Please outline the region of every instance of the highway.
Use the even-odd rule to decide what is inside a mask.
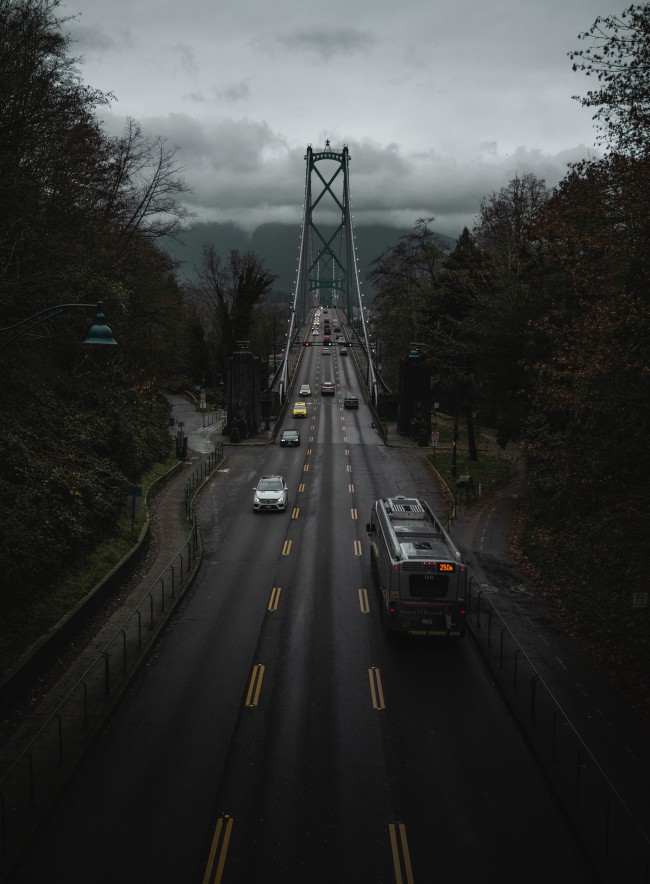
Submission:
[[[390,639],[383,634],[371,578],[365,526],[373,500],[385,494],[425,496],[435,508],[441,504],[434,480],[415,451],[388,449],[373,426],[350,358],[312,345],[304,350],[294,388],[310,383],[307,419],[286,418],[283,425],[301,430],[301,447],[230,445],[226,462],[200,498],[197,509],[205,550],[200,573],[117,711],[82,764],[11,881],[25,884],[53,879],[68,883],[253,884],[266,881],[409,884],[491,881],[534,884],[558,877],[579,884],[596,880],[469,637],[462,640]],[[283,474],[290,490],[287,513],[253,513],[253,489],[262,474]],[[349,391],[360,397],[359,411],[343,409],[343,395]],[[337,386],[335,397],[320,397],[320,383],[332,379]]]

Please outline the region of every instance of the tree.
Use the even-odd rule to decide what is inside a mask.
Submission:
[[[374,261],[369,276],[377,291],[373,306],[377,334],[384,342],[382,358],[388,382],[396,386],[398,375],[399,360],[409,352],[411,341],[432,342],[436,320],[435,304],[439,295],[439,284],[445,252],[443,246],[430,226],[434,218],[418,219],[414,230],[401,238],[394,248],[387,250]]]
[[[647,154],[650,134],[650,4],[628,6],[619,16],[598,17],[589,31],[580,34],[578,39],[591,41],[592,45],[585,49],[570,52],[569,56],[573,62],[573,70],[585,72],[588,77],[594,76],[600,85],[597,89],[588,91],[585,97],[573,96],[585,107],[598,108],[593,118],[601,129],[600,141],[612,149],[636,157]]]
[[[145,136],[137,122],[129,117],[123,137],[112,140],[107,147],[105,166],[106,178],[106,188],[102,211],[119,232],[123,251],[131,243],[135,232],[140,232],[151,238],[175,237],[190,213],[178,198],[190,190],[180,176],[183,170],[174,161],[178,149],[169,147],[165,139],[159,136]]]
[[[6,555],[0,579],[1,663],[11,659],[11,631],[51,608],[49,601],[65,567],[79,560],[116,528],[129,478],[169,455],[168,408],[156,392],[185,367],[178,360],[178,341],[184,339],[187,317],[172,260],[157,247],[159,233],[174,229],[184,212],[176,201],[184,190],[172,154],[161,139],[145,139],[135,123],[119,141],[107,139],[95,114],[109,97],[83,84],[57,12],[59,0],[0,0],[0,326],[8,326],[53,304],[103,302],[119,347],[89,352],[79,344],[91,318],[80,311],[36,326],[9,349],[0,350],[0,409],[3,417],[0,429],[0,493],[10,516],[0,526],[0,547]]]
[[[549,196],[544,180],[530,173],[521,177],[517,175],[504,187],[498,193],[494,192],[481,201],[479,214],[474,229],[475,241],[483,251],[490,255],[493,264],[509,282],[508,289],[513,292],[525,271],[531,254],[530,226],[538,211]]]
[[[190,288],[191,297],[208,311],[213,351],[216,355],[216,366],[221,376],[226,377],[228,362],[238,340],[249,340],[254,309],[259,300],[271,290],[276,277],[265,269],[263,261],[252,252],[242,253],[232,249],[225,263],[212,244],[203,247],[202,262],[197,271],[199,282]]]
[[[474,421],[474,408],[480,401],[484,385],[483,354],[477,349],[472,322],[472,312],[488,282],[490,273],[490,262],[465,227],[453,250],[445,260],[439,308],[440,314],[436,344],[430,356],[440,390],[452,401],[456,423],[460,407],[465,411],[470,460],[478,460]]]
[[[69,254],[77,240],[83,240],[88,207],[94,202],[103,173],[97,161],[105,142],[94,110],[108,102],[108,96],[81,83],[75,59],[68,56],[69,39],[59,31],[64,20],[56,17],[59,0],[0,0],[0,176],[0,306],[9,320],[48,306],[48,292],[65,290]]]
[[[648,204],[650,200],[650,164],[647,159],[618,154],[574,167],[539,214],[536,231],[542,246],[542,262],[553,282],[544,286],[546,307],[535,323],[535,333],[546,342],[540,357],[527,368],[539,378],[534,404],[537,429],[526,433],[525,443],[530,482],[530,508],[534,519],[547,528],[557,562],[577,585],[597,586],[607,568],[617,574],[607,585],[607,592],[622,598],[629,587],[643,581],[650,565],[645,538],[649,530],[650,459],[647,442],[650,425],[650,304],[647,294],[650,284]]]
[[[506,441],[519,433],[522,418],[528,410],[534,380],[526,369],[530,350],[535,343],[530,324],[542,307],[538,281],[539,267],[538,246],[532,227],[535,217],[550,196],[544,181],[529,173],[522,177],[516,176],[503,188],[482,201],[474,232],[475,241],[483,256],[479,274],[475,274],[476,287],[472,294],[472,305],[466,317],[464,339],[472,346],[481,365],[484,385],[484,400],[490,403],[486,418],[495,423],[500,438]]]

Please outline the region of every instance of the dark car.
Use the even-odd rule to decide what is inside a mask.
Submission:
[[[284,431],[283,430],[280,440],[280,445],[288,447],[300,445],[300,435],[298,431],[294,429],[289,429]]]
[[[349,409],[358,409],[359,405],[358,398],[355,396],[348,394],[344,400],[344,408]]]
[[[335,385],[332,381],[324,380],[321,386],[321,395],[335,395],[336,390]]]

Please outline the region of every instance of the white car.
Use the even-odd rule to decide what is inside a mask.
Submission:
[[[283,512],[286,510],[288,499],[288,489],[283,477],[279,475],[270,475],[262,477],[254,490],[253,508],[255,512],[266,511],[276,511]]]
[[[311,396],[312,394],[311,388],[309,384],[305,384],[300,387],[299,395],[302,397],[307,396]]]

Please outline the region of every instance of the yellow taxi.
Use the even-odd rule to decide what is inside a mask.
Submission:
[[[293,417],[298,417],[307,418],[307,407],[305,402],[295,402],[293,408]]]

